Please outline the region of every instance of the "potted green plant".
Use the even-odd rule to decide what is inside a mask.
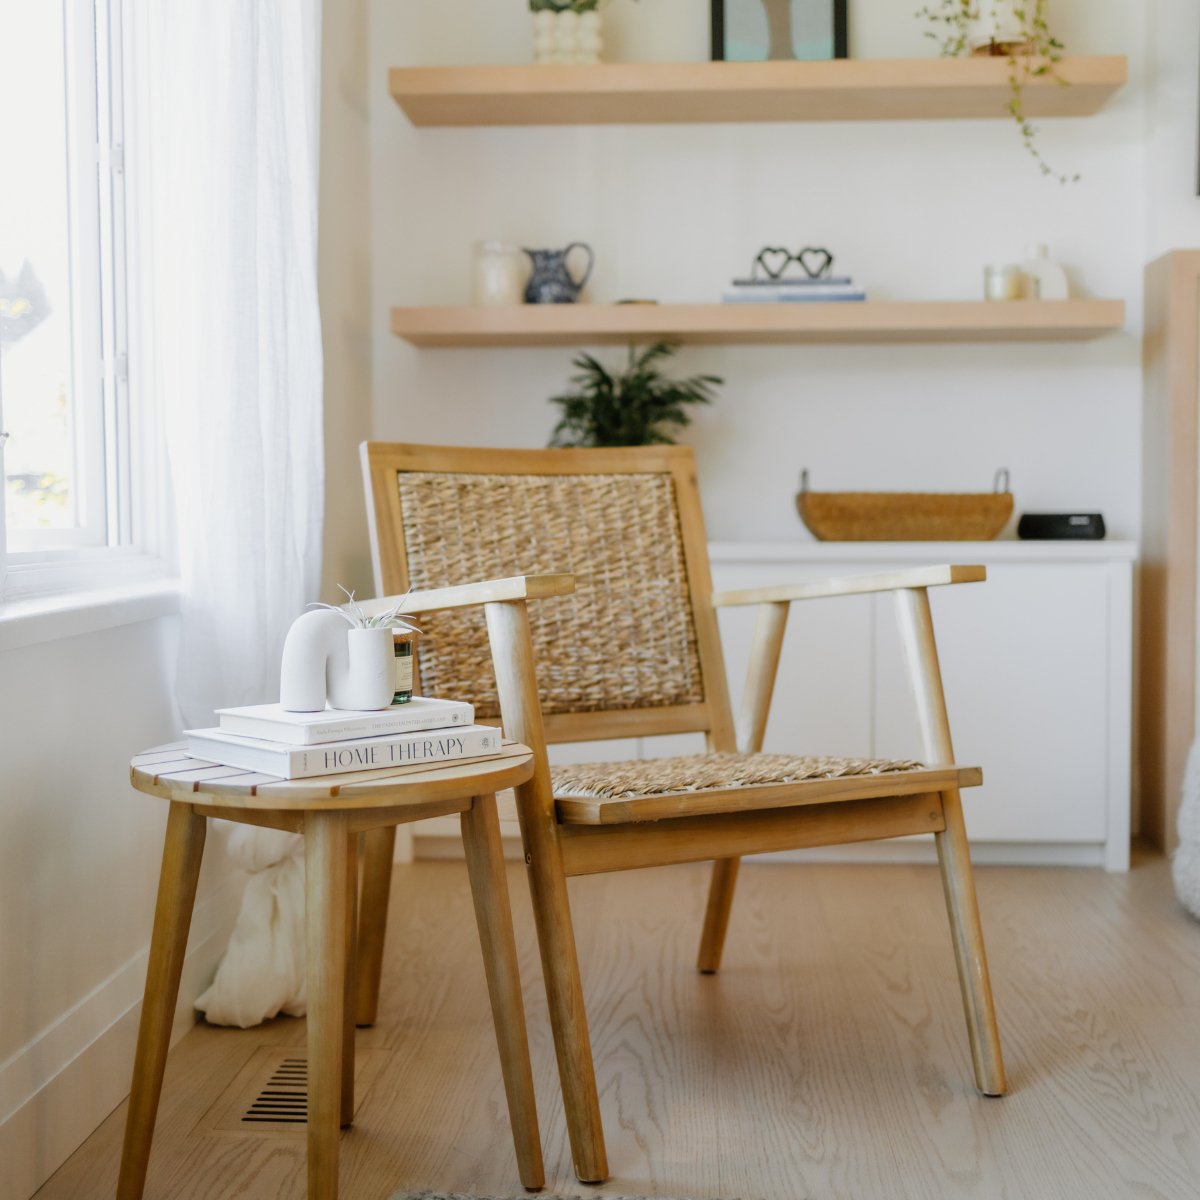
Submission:
[[[1024,85],[1033,79],[1047,78],[1068,86],[1056,69],[1063,56],[1064,44],[1051,31],[1048,16],[1049,0],[931,0],[917,11],[917,17],[929,23],[926,35],[939,43],[942,57],[956,57],[966,53],[1007,57],[1010,93],[1008,109],[1018,127],[1024,147],[1034,159],[1043,175],[1058,177],[1060,183],[1075,182],[1080,176],[1060,174],[1047,163],[1036,143],[1037,130],[1026,114],[1024,103]]]
[[[563,412],[553,431],[549,445],[553,447],[611,447],[674,443],[674,435],[691,423],[690,406],[711,403],[717,387],[723,384],[723,378],[705,374],[683,379],[670,379],[662,373],[661,365],[678,351],[678,344],[662,340],[640,351],[630,345],[625,369],[611,373],[595,357],[582,352],[572,361],[578,372],[570,378],[572,389],[549,400]]]

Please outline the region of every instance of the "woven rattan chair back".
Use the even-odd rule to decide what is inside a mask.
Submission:
[[[533,606],[530,615],[548,741],[704,729],[715,748],[732,748],[726,689],[710,601],[710,573],[691,452],[677,447],[587,451],[504,451],[368,444],[363,451],[371,500],[377,589],[381,595],[522,574],[568,572],[576,576],[576,594]],[[470,697],[484,720],[500,713],[484,615],[477,610],[424,616],[419,656],[420,687],[430,695]]]

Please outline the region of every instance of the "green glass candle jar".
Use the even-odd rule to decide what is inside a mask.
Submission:
[[[392,703],[397,704],[407,703],[411,700],[413,692],[414,664],[414,638],[412,633],[407,631],[394,631],[395,687]]]

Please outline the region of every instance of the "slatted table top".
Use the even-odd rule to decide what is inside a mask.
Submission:
[[[529,748],[516,742],[506,743],[497,758],[428,763],[392,769],[351,772],[305,779],[287,780],[186,756],[184,741],[145,750],[131,759],[130,778],[135,789],[163,798],[234,810],[285,811],[413,808],[412,818],[466,811],[473,796],[493,793],[525,782],[533,774],[533,755]]]

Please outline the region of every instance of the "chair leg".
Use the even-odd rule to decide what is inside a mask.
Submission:
[[[394,825],[368,831],[364,836],[364,855],[362,887],[356,958],[356,1025],[364,1027],[372,1026],[376,1021],[380,989],[389,897],[391,884],[396,833]]]
[[[582,1183],[599,1184],[608,1178],[608,1166],[582,986],[565,877],[555,847],[548,845],[542,855],[527,852],[528,874],[568,1130],[576,1174]]]
[[[520,1177],[525,1189],[538,1190],[545,1185],[545,1177],[516,948],[495,798],[494,794],[474,798],[471,809],[460,814],[462,834],[502,1069]]]
[[[731,858],[714,861],[697,964],[698,970],[706,974],[713,974],[719,969],[740,865],[740,858]]]
[[[143,1006],[140,1021],[117,1193],[118,1200],[140,1200],[144,1186],[189,931],[206,834],[206,820],[185,803],[170,804],[155,913]]]
[[[977,1087],[984,1095],[1000,1096],[1007,1089],[960,795],[956,788],[941,794],[945,829],[935,836],[969,1034]],[[928,763],[955,763],[955,759],[927,589],[903,589],[895,593],[901,638],[908,665]]]
[[[959,793],[955,790],[941,794],[946,828],[935,836],[966,1019],[977,1087],[981,1093],[991,1096],[1002,1096],[1007,1089],[998,1029],[969,852]]]
[[[345,1031],[344,1008],[346,987],[349,836],[346,815],[336,812],[311,812],[305,821],[307,997],[308,1103],[307,1151],[308,1200],[337,1200]]]
[[[536,749],[534,776],[516,791],[544,977],[575,1171],[582,1183],[604,1183],[608,1170],[583,994],[560,847],[556,839],[554,803],[538,697],[534,652],[524,603],[498,603],[484,605],[505,733]]]
[[[341,1101],[341,1128],[349,1128],[353,1123],[355,1108],[355,1051],[357,978],[356,973],[357,949],[359,835],[351,833],[347,839],[347,892],[344,935],[347,959],[344,972],[343,1019],[343,1047]]]

